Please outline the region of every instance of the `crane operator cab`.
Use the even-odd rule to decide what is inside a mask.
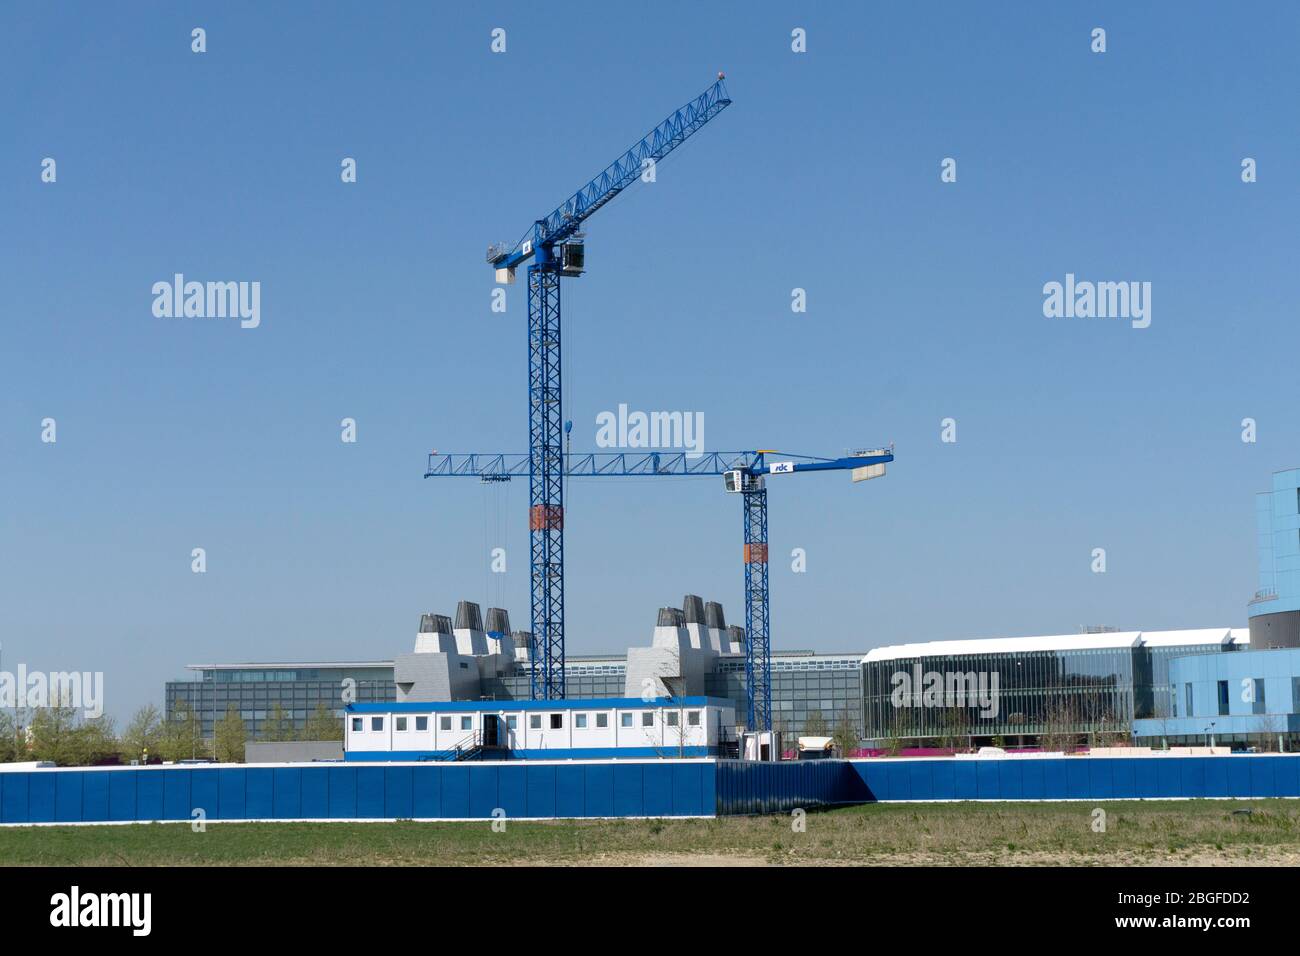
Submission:
[[[561,246],[561,272],[567,276],[578,276],[583,273],[585,265],[585,246],[583,242],[570,240]]]
[[[762,490],[764,485],[762,476],[751,475],[740,469],[723,472],[725,491],[729,493],[748,493]]]

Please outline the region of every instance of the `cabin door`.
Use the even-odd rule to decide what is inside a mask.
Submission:
[[[485,714],[483,726],[483,746],[491,748],[499,746],[500,727],[500,719],[499,715],[491,714]]]

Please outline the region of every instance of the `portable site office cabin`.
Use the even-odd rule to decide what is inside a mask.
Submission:
[[[551,759],[715,757],[725,755],[726,745],[736,740],[735,707],[730,700],[702,697],[641,699],[631,698],[579,699],[544,701],[466,701],[350,704],[345,716],[345,759],[351,761],[403,761],[485,759]]]

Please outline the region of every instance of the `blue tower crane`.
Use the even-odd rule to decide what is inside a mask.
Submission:
[[[584,477],[723,476],[725,492],[742,495],[744,543],[743,547],[746,635],[747,726],[752,730],[771,731],[771,689],[767,498],[767,476],[816,471],[850,471],[855,482],[883,476],[886,464],[894,459],[892,444],[889,448],[859,450],[850,455],[834,459],[784,454],[771,450],[707,453],[694,458],[683,452],[593,453],[563,454],[563,475]],[[497,453],[444,454],[430,453],[425,477],[476,477],[485,482],[508,481],[531,473],[530,456]],[[530,653],[530,660],[536,668],[535,653]],[[767,457],[780,455],[780,459],[769,461]]]
[[[530,657],[532,699],[561,699],[565,697],[564,653],[563,498],[563,430],[561,366],[560,278],[582,275],[586,250],[579,230],[583,222],[731,104],[720,72],[715,83],[691,102],[677,110],[552,212],[537,221],[512,248],[501,244],[488,247],[487,260],[495,269],[497,283],[513,283],[516,269],[531,259],[528,269],[529,435],[531,618],[535,645]]]

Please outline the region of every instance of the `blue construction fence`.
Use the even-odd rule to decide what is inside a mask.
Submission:
[[[1300,756],[1235,755],[1216,757],[1181,757],[986,759],[893,759],[759,763],[728,760],[585,761],[558,763],[511,763],[148,767],[88,769],[42,769],[0,772],[0,824],[189,821],[199,809],[207,820],[489,819],[499,810],[510,819],[609,817],[699,817],[776,812],[879,801],[990,800],[1066,800],[1300,797]]]
[[[711,761],[530,763],[526,762],[407,765],[196,766],[86,769],[46,769],[0,772],[0,824],[193,820],[194,810],[201,810],[206,820],[345,819],[487,819],[500,810],[510,819],[570,817],[713,816],[716,810],[716,767]]]
[[[1236,755],[1213,757],[1169,756],[970,759],[947,758],[793,762],[762,764],[722,761],[719,765],[717,814],[776,812],[831,805],[892,801],[984,800],[1061,800],[1300,797],[1300,755]]]

